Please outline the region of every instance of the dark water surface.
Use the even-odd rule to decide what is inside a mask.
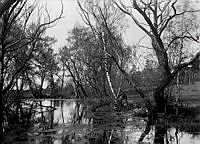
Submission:
[[[27,119],[20,120],[21,124],[16,125],[15,119],[13,117],[13,123],[7,123],[7,127],[10,127],[3,139],[2,144],[12,143],[15,144],[105,144],[135,144],[139,139],[141,135],[144,131],[146,126],[147,121],[147,117],[137,117],[132,114],[136,111],[139,111],[139,109],[133,110],[135,111],[119,112],[114,111],[108,106],[104,106],[95,111],[91,108],[93,103],[85,103],[81,101],[77,100],[31,100],[23,102],[23,117],[27,116]],[[187,130],[187,132],[175,125],[174,127],[169,126],[166,120],[166,128],[165,137],[163,137],[164,143],[175,144],[200,144],[200,134],[198,130],[197,131]],[[153,144],[155,136],[155,127],[154,125],[150,127],[150,132],[145,137],[143,141],[145,143]],[[24,115],[26,111],[28,114]]]

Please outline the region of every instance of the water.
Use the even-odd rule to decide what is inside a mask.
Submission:
[[[24,101],[22,105],[23,113],[23,117],[25,117],[25,111],[28,115],[25,120],[21,120],[19,114],[17,126],[15,120],[6,125],[8,128],[7,133],[4,137],[2,144],[12,143],[17,144],[17,143],[24,144],[77,144],[108,144],[135,144],[139,139],[141,135],[144,131],[146,127],[147,121],[147,117],[137,117],[133,115],[133,111],[121,112],[117,112],[113,110],[108,106],[101,107],[94,111],[92,108],[92,104],[87,103],[77,100],[31,100],[27,101]],[[164,137],[163,136],[164,143],[177,144],[200,144],[200,135],[199,131],[193,131],[191,129],[189,134],[188,129],[186,133],[181,126],[169,126],[166,120],[165,124],[167,128],[166,129]],[[145,137],[143,141],[144,143],[153,144],[156,132],[156,126],[152,125],[150,128],[150,132]]]

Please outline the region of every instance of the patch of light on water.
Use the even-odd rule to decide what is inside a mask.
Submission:
[[[179,132],[177,135],[178,139],[178,143],[181,144],[200,144],[200,136],[194,136],[190,134],[183,132]],[[172,128],[168,130],[168,138],[171,139],[171,144],[177,144],[175,136],[176,129],[174,128]]]
[[[142,121],[138,122],[142,124],[141,126],[140,124],[140,128],[136,127],[133,124],[132,126],[130,125],[126,126],[124,130],[124,134],[126,138],[127,137],[128,139],[127,144],[136,144],[138,141],[145,128],[145,126],[144,122],[140,122]],[[152,129],[149,133],[145,138],[143,141],[144,143],[153,144],[154,134],[154,130],[152,127]]]
[[[62,108],[60,105],[60,107],[56,107],[56,110],[54,112],[54,122],[57,122],[58,124],[69,123],[71,122],[71,117],[72,117],[71,113],[73,113],[76,105],[75,102],[70,102],[70,104],[68,104],[64,103]]]

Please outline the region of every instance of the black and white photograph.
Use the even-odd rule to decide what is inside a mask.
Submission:
[[[1,100],[0,107],[0,144],[6,144],[200,144],[200,0],[0,0],[0,96]]]

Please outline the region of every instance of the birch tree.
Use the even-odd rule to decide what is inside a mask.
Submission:
[[[118,85],[118,89],[115,84],[114,86],[114,82],[112,79],[112,72],[114,75],[114,71],[109,68],[112,68],[117,67],[124,68],[126,67],[125,60],[125,54],[126,48],[125,44],[122,39],[122,34],[125,27],[124,20],[124,14],[117,10],[117,8],[113,5],[111,1],[104,0],[100,1],[90,0],[88,0],[83,3],[82,4],[79,0],[78,3],[80,9],[80,13],[85,24],[89,27],[92,32],[95,39],[95,40],[99,42],[99,46],[101,49],[103,54],[103,61],[105,69],[106,78],[108,85],[109,88],[111,92],[111,97],[114,101],[117,100],[119,93],[120,85]],[[117,70],[118,72],[118,69],[114,69]]]

